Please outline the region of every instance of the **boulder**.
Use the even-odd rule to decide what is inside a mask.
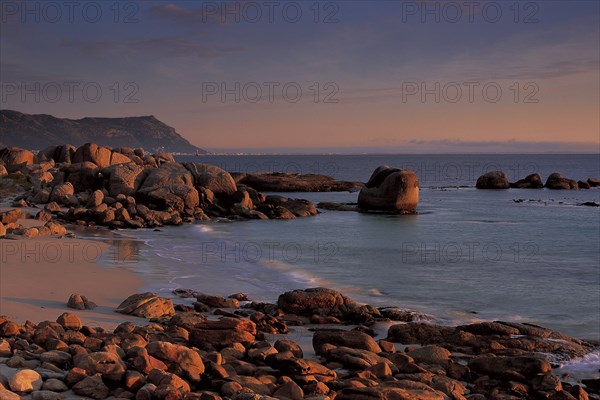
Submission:
[[[40,163],[43,162],[52,160],[57,163],[65,163],[69,164],[72,162],[72,158],[75,153],[77,148],[69,144],[58,146],[51,146],[44,149],[39,152],[36,156],[36,162]]]
[[[388,333],[387,340],[393,342],[405,344],[421,344],[434,343],[438,342],[454,333],[455,329],[450,327],[425,323],[421,323],[409,322],[411,323],[393,325],[389,328]]]
[[[117,354],[108,352],[94,352],[96,353],[84,354],[75,356],[74,361],[74,366],[83,369],[90,375],[100,374],[103,379],[117,382],[123,378],[127,369],[125,364]]]
[[[581,180],[580,179],[577,183],[579,189],[590,189],[591,186],[590,186],[589,182]]]
[[[81,329],[83,325],[79,317],[72,313],[63,313],[57,318],[56,322],[68,330],[75,330],[77,331]]]
[[[123,194],[127,196],[133,196],[135,194],[146,175],[142,167],[134,163],[129,162],[115,165],[102,169],[102,174],[108,181],[108,188],[109,195],[115,197],[120,194]]]
[[[67,197],[74,194],[75,190],[73,184],[69,183],[64,183],[55,186],[52,190],[49,200],[52,202],[60,203],[65,201]]]
[[[310,201],[302,199],[288,199],[284,207],[296,217],[306,217],[315,215],[318,213],[316,205]]]
[[[551,365],[545,358],[530,356],[518,356],[514,357],[506,356],[496,356],[489,354],[484,354],[474,358],[469,361],[468,366],[470,369],[480,374],[484,374],[493,377],[505,377],[512,378],[511,372],[515,372],[527,378],[532,378],[539,374],[549,373],[551,370]]]
[[[556,190],[574,190],[578,189],[577,182],[571,179],[563,178],[561,174],[557,173],[552,173],[548,178],[545,185],[546,188]]]
[[[141,191],[155,190],[156,189],[172,185],[181,185],[190,187],[194,187],[194,184],[192,175],[182,164],[174,162],[167,162],[158,167],[159,168],[150,169],[146,178],[139,189]]]
[[[18,371],[12,376],[10,378],[8,382],[11,390],[16,392],[20,392],[29,393],[33,391],[40,390],[43,384],[42,378],[39,373],[33,370],[29,369],[23,369]]]
[[[507,175],[502,171],[491,171],[481,176],[477,179],[476,186],[477,189],[508,189],[510,186]]]
[[[232,176],[226,171],[214,165],[194,163],[187,162],[182,165],[190,172],[193,177],[194,182],[194,186],[206,188],[216,195],[231,195],[236,192],[237,188],[236,183]]]
[[[315,314],[326,316],[345,317],[357,312],[360,306],[351,299],[334,290],[326,288],[310,288],[303,290],[296,290],[287,292],[279,296],[277,304],[284,312],[307,316],[311,316]]]
[[[325,329],[321,330],[318,330],[314,333],[312,341],[316,354],[320,355],[325,353],[327,348],[331,345],[348,347],[354,349],[360,349],[369,351],[375,353],[380,353],[382,350],[375,340],[370,336],[362,332],[352,330],[352,331],[337,329]]]
[[[419,184],[417,176],[413,171],[385,166],[380,166],[375,170],[367,183],[361,190],[358,197],[358,208],[364,211],[380,211],[395,212],[414,213],[417,207],[419,198]]]
[[[32,152],[27,150],[15,147],[9,147],[0,149],[0,162],[2,162],[8,172],[10,173],[19,171],[23,166],[29,165],[34,163],[34,156]]]
[[[88,198],[87,205],[88,208],[93,208],[98,206],[102,204],[104,199],[104,194],[101,190],[97,190],[93,192],[92,192]]]
[[[7,224],[16,223],[18,220],[26,217],[24,213],[20,209],[16,208],[18,209],[14,209],[1,213],[0,214],[0,222],[4,224]]]
[[[235,343],[244,343],[248,344],[254,342],[256,333],[256,324],[249,320],[236,318],[224,317],[217,321],[203,321],[197,324],[190,334],[189,341],[191,346],[202,347],[209,345],[219,348],[227,347]]]
[[[9,390],[2,388],[2,386],[0,386],[0,399],[5,400],[20,400],[21,398],[22,397],[18,395]]]
[[[442,347],[434,345],[426,346],[415,349],[408,352],[407,355],[411,357],[416,361],[421,362],[428,364],[439,365],[444,366],[448,364],[450,357],[451,353],[446,349]]]
[[[600,179],[598,178],[588,178],[588,180],[587,181],[591,188],[592,187],[600,187]]]
[[[99,175],[99,169],[94,163],[88,162],[84,162],[82,163],[75,163],[70,165],[67,170],[67,176],[66,181],[72,183],[76,192],[86,191],[87,190],[93,190],[100,187],[101,181]]]
[[[107,167],[111,165],[111,159],[112,153],[110,149],[106,147],[100,147],[96,144],[92,143],[87,143],[82,146],[78,148],[73,156],[72,161],[74,163],[78,163],[89,162],[95,164],[98,168],[103,168]]]
[[[513,183],[509,183],[511,188],[522,188],[539,189],[544,187],[543,182],[539,174],[535,173],[529,175],[525,178]]]
[[[189,214],[192,214],[194,209],[200,204],[198,191],[192,187],[184,185],[169,185],[169,186],[152,189],[145,189],[141,190],[137,193],[136,197],[140,202],[154,205],[161,209],[171,208],[176,211],[181,212],[187,210]]]
[[[165,316],[170,316],[175,314],[172,301],[169,299],[162,298],[151,292],[145,292],[147,293],[135,294],[130,296],[117,307],[116,312],[147,318],[159,318]]]
[[[196,297],[197,301],[207,305],[208,306],[214,308],[239,308],[240,306],[239,301],[235,299],[220,297],[222,296],[214,296],[198,293],[196,293]]]
[[[155,358],[175,364],[185,372],[190,380],[198,382],[204,372],[205,368],[200,355],[195,351],[183,346],[161,341],[153,341],[148,344],[146,348],[149,354]]]
[[[397,371],[397,369],[391,361],[372,352],[367,350],[340,346],[341,347],[336,347],[328,351],[325,356],[328,362],[334,362],[341,363],[345,368],[357,370],[364,370],[380,364],[385,364],[391,367],[389,368]]]
[[[72,388],[73,392],[78,395],[83,396],[94,399],[104,399],[108,397],[110,393],[110,389],[105,385],[100,376],[89,376],[76,383]]]

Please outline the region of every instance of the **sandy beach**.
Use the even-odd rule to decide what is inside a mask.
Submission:
[[[102,267],[97,262],[101,255],[110,250],[109,246],[99,241],[65,238],[44,237],[27,240],[0,240],[0,314],[16,322],[23,323],[27,320],[37,323],[46,320],[54,321],[61,313],[74,311],[66,306],[70,295],[76,293],[86,296],[99,306],[93,310],[76,311],[85,324],[110,328],[133,318],[114,312],[115,307],[128,296],[140,290],[142,282],[136,275],[124,269]],[[35,226],[39,221],[22,219],[19,223],[29,226]],[[141,319],[135,323],[144,323]]]

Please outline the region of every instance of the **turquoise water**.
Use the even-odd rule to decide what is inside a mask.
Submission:
[[[132,267],[145,277],[149,289],[164,292],[180,287],[224,295],[244,290],[255,300],[274,301],[283,291],[320,285],[339,289],[357,300],[377,305],[396,305],[430,314],[443,323],[459,323],[476,320],[498,319],[538,323],[578,337],[600,339],[600,208],[579,206],[584,201],[600,201],[600,190],[561,191],[512,189],[503,191],[480,191],[472,187],[481,170],[472,170],[471,176],[450,179],[447,173],[434,174],[432,165],[451,166],[495,165],[511,174],[509,167],[519,174],[509,178],[514,181],[532,172],[540,172],[544,180],[549,173],[557,171],[570,178],[581,179],[600,175],[598,155],[481,156],[226,156],[193,158],[223,166],[230,170],[250,170],[249,165],[273,165],[295,166],[303,173],[327,171],[307,171],[310,166],[329,166],[331,174],[340,179],[366,180],[376,165],[404,166],[408,163],[420,164],[422,173],[419,215],[409,216],[368,215],[350,212],[324,211],[316,217],[286,221],[214,222],[123,233],[144,240]],[[299,193],[285,195],[319,201],[356,201],[357,193]]]

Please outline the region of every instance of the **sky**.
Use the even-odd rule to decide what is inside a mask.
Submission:
[[[154,115],[197,146],[216,152],[334,152],[341,153],[600,152],[600,1],[559,0],[527,1],[372,1],[142,1],[0,1],[0,108],[36,114],[49,114],[66,118]]]

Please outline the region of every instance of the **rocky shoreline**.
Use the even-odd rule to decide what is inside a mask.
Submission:
[[[293,219],[317,214],[316,206],[309,201],[278,196],[267,196],[248,186],[236,183],[229,173],[216,166],[205,164],[176,162],[171,154],[146,154],[142,149],[120,148],[112,149],[89,143],[78,148],[68,145],[49,147],[35,155],[29,151],[13,147],[0,150],[0,174],[3,190],[12,189],[16,196],[14,206],[21,207],[44,205],[45,210],[66,221],[82,225],[100,225],[112,228],[132,228],[155,227],[216,218],[239,219]]]
[[[175,291],[175,300],[160,297],[152,293],[141,293],[130,296],[119,305],[117,312],[149,319],[145,326],[124,322],[111,332],[100,327],[84,326],[76,314],[66,312],[53,321],[19,325],[0,316],[0,399],[61,399],[65,398],[120,399],[320,399],[600,399],[600,379],[585,379],[577,384],[566,382],[568,378],[554,375],[552,361],[583,356],[598,344],[576,339],[542,327],[523,323],[485,322],[453,327],[418,321],[419,315],[396,308],[379,308],[360,304],[332,289],[313,288],[283,293],[274,304],[253,302],[240,292],[227,298],[183,290]],[[75,294],[69,301],[69,306],[82,310],[96,305]],[[385,336],[376,341],[373,327],[380,323],[391,324]],[[182,297],[193,298],[195,302],[177,302]],[[312,344],[309,352],[302,345],[303,341]]]

